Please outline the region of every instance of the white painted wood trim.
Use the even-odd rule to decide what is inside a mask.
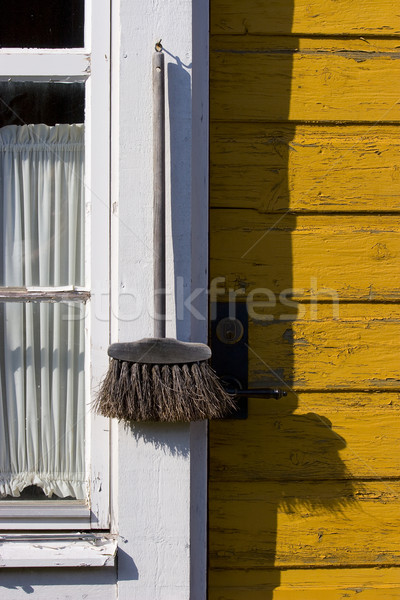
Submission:
[[[87,302],[90,298],[90,290],[78,289],[72,287],[69,289],[66,285],[65,289],[53,287],[55,288],[12,288],[0,287],[0,300],[19,302],[29,302],[44,301],[53,302],[74,301]]]
[[[113,341],[124,342],[151,336],[153,329],[153,302],[152,185],[152,107],[151,60],[155,44],[160,38],[165,49],[166,71],[166,138],[167,238],[168,336],[179,330],[179,339],[188,340],[190,335],[190,313],[176,318],[178,300],[174,292],[182,293],[184,301],[190,294],[191,126],[192,0],[175,1],[169,0],[155,4],[122,0],[113,23],[113,40],[119,39],[119,54],[113,54],[113,115],[117,113],[117,120],[113,120],[113,137],[119,148],[119,159],[113,174],[118,196],[113,195],[113,219],[119,236],[113,242],[118,269],[117,287],[113,289]],[[118,562],[118,599],[126,600],[190,600],[190,424],[138,423],[130,430],[121,423],[119,427],[118,494],[118,532],[124,542]],[[175,285],[175,276],[180,278],[181,287]]]
[[[117,540],[108,536],[57,535],[41,534],[27,536],[22,534],[0,536],[0,568],[29,568],[64,567],[114,567],[117,549]]]
[[[197,288],[205,291],[198,298],[197,310],[204,316],[204,320],[197,319],[193,314],[191,322],[191,340],[207,343],[208,339],[208,249],[209,165],[209,0],[192,0],[192,46],[193,50],[192,111],[192,209],[191,218],[192,292]],[[207,600],[207,537],[208,461],[208,421],[191,423],[190,436],[190,543],[191,547],[190,568],[190,600]]]
[[[18,50],[12,51],[11,50],[0,50],[0,80],[25,81],[61,81],[66,82],[85,81],[90,74],[91,66],[90,55],[82,51],[77,52],[73,50],[52,51],[48,50],[43,51],[37,50]]]
[[[109,245],[110,229],[109,225],[110,213],[110,0],[91,0],[87,16],[91,24],[91,51],[92,73],[86,84],[86,100],[87,112],[86,133],[87,139],[85,168],[87,212],[91,216],[90,225],[87,231],[87,259],[92,280],[88,283],[92,295],[89,310],[91,350],[88,355],[87,371],[90,375],[90,395],[88,394],[88,413],[92,415],[88,422],[88,458],[90,462],[90,500],[93,528],[108,529],[110,525],[110,475],[109,471],[110,455],[110,420],[93,413],[92,404],[101,381],[108,369],[109,321],[109,281],[110,273],[109,262],[110,258]]]
[[[111,2],[111,24],[112,30],[111,41],[111,141],[110,174],[111,178],[110,185],[110,307],[110,341],[117,341],[119,337],[118,332],[119,328],[118,313],[120,286],[119,233],[120,219],[119,206],[120,185],[119,172],[120,150],[119,120],[120,116],[120,79],[119,75],[121,44],[121,38],[119,25],[120,13],[120,0]],[[110,464],[110,484],[111,488],[110,499],[110,529],[112,533],[117,533],[119,528],[118,519],[118,474],[119,470],[118,433],[119,425],[116,419],[111,419],[110,437],[111,457]]]

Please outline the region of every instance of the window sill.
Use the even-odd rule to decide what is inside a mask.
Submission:
[[[0,568],[83,567],[114,567],[117,549],[117,539],[113,535],[87,533],[55,534],[46,533],[42,534],[8,534],[0,535]]]

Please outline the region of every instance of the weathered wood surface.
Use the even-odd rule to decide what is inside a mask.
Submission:
[[[81,537],[72,535],[63,540],[61,534],[52,534],[46,533],[46,538],[42,535],[34,536],[19,534],[13,534],[0,538],[0,569],[14,568],[12,569],[77,568],[93,567],[102,568],[115,566],[118,541],[109,535],[89,539],[85,539],[85,533]],[[6,593],[2,598],[8,598]],[[57,593],[56,597],[61,598]],[[0,577],[4,577],[3,572]]]
[[[296,298],[332,299],[371,300],[387,300],[400,299],[400,218],[384,215],[333,215],[329,217],[322,215],[261,215],[254,210],[211,210],[210,222],[211,234],[211,258],[210,267],[211,277],[226,277],[226,288],[245,288],[247,293],[258,288],[264,288],[278,295],[284,290],[292,290],[291,295]]]
[[[228,50],[223,52],[212,51],[211,55],[210,94],[211,107],[210,112],[212,120],[247,121],[352,121],[383,122],[400,120],[400,61],[398,52],[397,57],[364,53],[344,55],[328,53],[287,53],[246,51],[245,41],[240,52]]]
[[[249,568],[320,566],[400,565],[400,482],[360,482],[362,481],[310,482],[252,482],[246,485],[242,482],[212,482],[209,509],[210,544],[209,553],[211,569],[237,568],[239,564]]]
[[[255,570],[213,570],[210,574],[210,600],[356,600],[393,600],[400,597],[400,569],[394,567],[390,569],[371,568],[286,570],[279,571],[275,569]]]
[[[213,0],[211,7],[211,207],[211,277],[225,278],[225,290],[245,288],[241,301],[249,300],[249,380],[252,386],[274,385],[296,389],[282,400],[249,399],[249,420],[210,423],[210,549],[209,600],[342,600],[346,598],[389,600],[400,597],[399,471],[400,329],[400,251],[398,219],[400,186],[398,126],[400,115],[399,57],[400,12],[397,1],[333,0],[247,0]],[[255,288],[266,288],[269,293],[250,298]],[[371,569],[371,565],[392,565],[386,569]],[[311,214],[281,216],[286,212]]]
[[[314,35],[318,34],[329,35],[400,35],[400,17],[397,0],[380,0],[378,7],[376,0],[363,0],[359,2],[352,0],[263,0],[212,0],[211,5],[211,32],[218,34],[225,33],[234,34],[275,34]]]
[[[290,318],[284,312],[278,313],[282,307],[276,307],[277,320],[250,320],[249,331],[249,379],[261,387],[265,385],[288,385],[297,390],[356,390],[385,389],[400,390],[400,305],[340,304],[338,311],[328,303],[314,306],[299,305],[299,309],[306,312]],[[264,309],[267,316],[271,315],[271,309]]]
[[[360,59],[372,56],[378,57],[383,53],[387,58],[397,56],[399,49],[398,38],[356,37],[358,38],[340,37],[335,38],[327,37],[320,38],[316,37],[296,37],[289,35],[260,35],[254,36],[216,35],[210,37],[210,50],[214,52],[223,51],[221,52],[231,51],[239,53],[250,52],[258,52],[262,53],[275,52],[281,50],[286,53],[289,51],[309,54],[322,53],[337,54]]]
[[[279,400],[253,399],[249,400],[249,419],[244,421],[237,420],[210,421],[210,455],[209,476],[211,481],[241,481],[246,482],[268,480],[340,479],[356,477],[369,478],[400,477],[400,393],[364,393],[348,392],[339,394],[325,393],[289,393],[287,397]]]
[[[221,208],[252,208],[261,212],[312,211],[324,212],[339,211],[400,211],[400,141],[397,127],[381,125],[363,126],[349,125],[345,127],[312,125],[300,125],[260,123],[219,123],[212,124],[210,133],[212,149],[210,170],[211,186],[211,206]]]

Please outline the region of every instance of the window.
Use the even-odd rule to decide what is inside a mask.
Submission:
[[[0,42],[2,47],[16,48],[20,47],[41,48],[79,48],[84,46],[84,0],[49,0],[45,2],[41,0],[16,0],[8,4],[6,10],[6,17],[0,21]]]
[[[109,528],[109,423],[91,411],[94,390],[108,367],[107,350],[109,338],[108,309],[109,255],[109,0],[27,2],[15,0],[7,27],[0,26],[0,416],[0,528],[17,530],[104,529]]]

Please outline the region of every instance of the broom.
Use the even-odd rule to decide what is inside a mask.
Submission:
[[[153,115],[154,169],[154,303],[155,313],[154,338],[145,338],[136,342],[112,344],[107,351],[111,359],[108,372],[101,386],[95,405],[95,410],[104,416],[126,421],[144,421],[185,422],[222,417],[235,407],[233,397],[226,392],[208,362],[211,355],[211,349],[205,344],[184,342],[165,337],[165,315],[166,311],[165,278],[165,159],[164,58],[160,42],[153,57],[153,94],[154,98]]]

